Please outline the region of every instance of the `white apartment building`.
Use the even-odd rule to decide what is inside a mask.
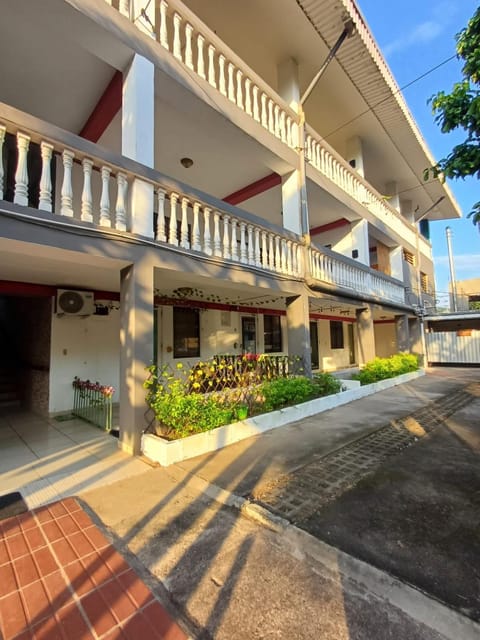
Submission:
[[[172,363],[223,354],[284,353],[301,355],[307,369],[336,370],[404,350],[421,351],[421,310],[433,291],[433,262],[424,222],[459,217],[459,209],[447,187],[438,180],[423,181],[423,171],[434,161],[354,0],[24,0],[3,3],[0,30],[0,201],[0,326],[4,369],[19,377],[24,404],[44,414],[67,411],[72,407],[72,381],[75,375],[115,386],[120,408],[120,443],[127,452],[138,453],[145,412],[144,368],[153,362]],[[345,38],[308,97],[305,91],[345,29]]]

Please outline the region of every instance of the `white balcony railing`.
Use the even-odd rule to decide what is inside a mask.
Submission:
[[[186,6],[179,0],[160,0],[157,12],[151,12],[151,26],[147,25],[147,31],[153,27],[153,34],[162,47],[189,70],[207,82],[213,90],[218,91],[277,138],[298,152],[298,116],[268,84],[260,77]],[[307,125],[305,139],[306,157],[312,166],[370,212],[379,222],[387,226],[400,238],[404,239],[412,247],[416,246],[415,229],[363,178],[311,127]],[[104,0],[110,5],[115,7],[144,31],[146,22],[142,20],[141,13],[144,3],[136,0]],[[420,251],[431,259],[431,246],[420,237]]]
[[[273,135],[291,148],[298,146],[298,116],[267,83],[263,80],[187,7],[179,0],[160,0],[158,12],[152,12],[153,34],[162,47],[168,51],[191,72],[206,81],[211,87],[229,100]],[[141,19],[141,10],[145,5],[144,1],[139,3],[134,0],[120,0],[118,8],[122,14],[137,22]],[[107,4],[114,6],[113,0],[106,0]]]
[[[310,248],[310,272],[313,279],[333,286],[351,290],[356,294],[377,298],[381,301],[405,304],[405,288],[402,283],[388,276],[340,255],[330,251]]]
[[[151,228],[140,225],[142,234],[153,237],[159,244],[168,245],[187,252],[194,251],[207,256],[258,268],[280,275],[299,277],[303,275],[304,265],[302,258],[303,246],[298,236],[261,220],[255,216],[189,188],[137,163],[110,153],[94,144],[26,115],[15,109],[0,104],[0,201],[8,196],[4,191],[8,187],[10,200],[15,204],[51,213],[61,221],[75,220],[92,224],[99,229],[115,229],[121,232],[140,231],[130,212],[136,208],[130,205],[129,193],[132,182],[138,178],[151,184],[155,192],[155,213],[142,211],[142,218],[151,216]],[[42,169],[36,177],[30,176],[27,170],[28,153],[36,155]],[[7,134],[9,150],[7,165],[3,165],[3,150]],[[47,134],[28,126],[28,121],[37,123]],[[7,186],[5,174],[15,177]]]

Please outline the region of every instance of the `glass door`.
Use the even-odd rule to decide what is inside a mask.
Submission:
[[[250,316],[248,317],[242,317],[242,354],[256,354],[256,318]]]

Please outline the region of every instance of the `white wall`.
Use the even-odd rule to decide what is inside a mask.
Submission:
[[[120,315],[118,310],[111,310],[108,316],[71,317],[52,315],[50,374],[50,394],[49,411],[52,413],[71,410],[73,401],[72,382],[75,376],[115,387],[114,402],[118,402],[120,346]]]
[[[376,356],[384,358],[393,355],[398,352],[396,336],[395,322],[390,323],[374,323],[375,345],[375,350]]]
[[[343,321],[344,349],[331,349],[330,334],[330,320],[318,320],[319,366],[320,370],[329,371],[350,366],[350,356],[347,323]],[[355,328],[354,330],[354,341],[355,339]]]
[[[263,315],[257,315],[233,311],[226,311],[204,309],[200,311],[200,359],[204,360],[219,354],[241,355],[242,351],[242,323],[241,318],[245,316],[256,317],[257,353],[264,353],[264,332]],[[164,363],[179,362],[183,360],[194,361],[196,358],[174,359],[173,354],[173,306],[163,306],[158,309],[158,354],[159,362]],[[283,353],[287,353],[286,317],[282,315],[281,320]]]

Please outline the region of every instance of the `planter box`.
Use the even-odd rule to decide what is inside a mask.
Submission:
[[[354,381],[347,381],[350,388],[342,392],[250,418],[205,432],[193,435],[179,440],[167,441],[155,435],[146,433],[142,435],[141,449],[143,454],[151,460],[165,466],[209,452],[215,451],[236,442],[311,416],[328,410],[417,378],[424,375],[424,371],[420,370],[364,386],[353,385]]]

